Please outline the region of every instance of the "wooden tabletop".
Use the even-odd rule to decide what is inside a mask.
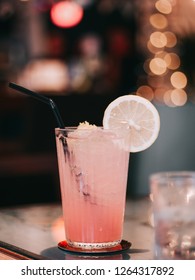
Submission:
[[[83,256],[65,253],[57,247],[58,242],[65,239],[62,215],[61,204],[45,204],[43,205],[31,205],[0,209],[0,240],[4,244],[8,244],[17,249],[22,250],[30,253],[25,255],[28,257],[35,256],[40,256],[40,258],[57,259],[77,259]],[[153,259],[153,233],[151,207],[151,203],[148,197],[140,200],[127,200],[126,205],[123,239],[132,243],[130,250],[120,254],[115,254],[107,256],[101,256],[101,258],[114,259],[127,259],[142,260]],[[1,258],[3,257],[1,252]]]

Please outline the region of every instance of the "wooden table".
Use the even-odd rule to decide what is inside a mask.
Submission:
[[[66,253],[57,247],[58,242],[64,239],[64,232],[61,205],[59,204],[46,204],[42,205],[32,205],[0,209],[0,240],[13,245],[28,252],[30,252],[39,258],[58,259],[81,259],[82,256]],[[130,250],[123,253],[99,257],[102,259],[125,259],[142,260],[153,259],[153,232],[151,210],[151,203],[148,197],[140,200],[127,200],[126,206],[123,239],[131,242],[132,244]],[[88,258],[87,256],[83,256],[84,258]]]

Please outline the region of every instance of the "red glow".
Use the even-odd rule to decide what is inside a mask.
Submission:
[[[81,6],[74,2],[68,1],[62,1],[53,5],[51,9],[51,14],[50,12],[52,22],[59,27],[66,28],[72,27],[78,24],[81,20],[83,16],[83,9]]]

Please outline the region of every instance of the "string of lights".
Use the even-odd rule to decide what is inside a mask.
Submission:
[[[176,6],[177,2],[172,0],[156,0],[150,7],[150,12],[147,17],[148,23],[147,27],[149,31],[147,35],[148,39],[146,46],[148,55],[144,63],[143,67],[146,74],[146,85],[140,85],[136,92],[136,94],[146,97],[147,99],[156,101],[171,107],[182,106],[188,101],[186,90],[187,84],[187,79],[186,74],[180,71],[181,61],[179,56],[177,53],[177,48],[178,40],[176,34],[172,30],[169,24],[170,17],[173,11]]]

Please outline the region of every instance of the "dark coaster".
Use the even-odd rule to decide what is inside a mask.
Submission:
[[[80,254],[90,254],[94,255],[103,254],[108,254],[119,253],[123,252],[127,250],[131,247],[131,243],[125,240],[122,240],[120,243],[113,247],[108,248],[94,249],[85,249],[73,247],[69,245],[68,244],[65,240],[58,243],[58,248],[69,253]]]

